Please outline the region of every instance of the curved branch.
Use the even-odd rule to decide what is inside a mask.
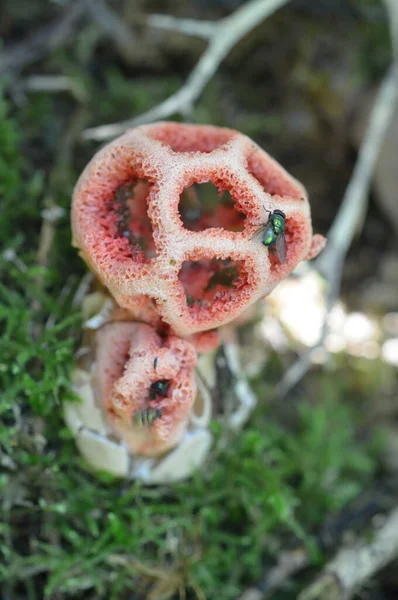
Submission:
[[[192,109],[193,105],[217,70],[220,64],[237,42],[262,21],[288,2],[290,0],[251,0],[229,16],[216,23],[209,39],[209,45],[190,74],[185,84],[175,93],[155,107],[137,117],[120,122],[87,129],[84,133],[84,139],[92,139],[100,141],[112,138],[123,133],[127,128],[136,126],[145,123],[166,118],[176,113],[187,115]]]
[[[70,5],[65,11],[63,15],[50,24],[44,26],[25,40],[6,49],[0,56],[0,75],[17,72],[45,56],[51,51],[64,44],[70,37],[71,33],[83,16],[87,8],[88,0],[79,0]]]
[[[381,527],[374,526],[362,543],[355,546],[341,549],[334,558],[325,568],[321,576],[307,588],[300,593],[299,600],[320,600],[326,597],[335,600],[343,598],[347,600],[352,597],[357,590],[377,572],[390,563],[396,558],[398,550],[398,509],[396,508],[386,517],[385,521]]]
[[[390,68],[380,86],[374,107],[371,114],[365,136],[362,142],[352,176],[344,195],[342,203],[328,234],[328,245],[319,258],[315,262],[316,269],[328,279],[331,279],[331,273],[339,263],[341,263],[348,251],[367,204],[367,199],[375,167],[386,132],[393,118],[398,92],[398,65],[393,64]]]
[[[177,18],[169,15],[155,14],[150,14],[145,22],[151,27],[171,31],[178,32],[189,36],[202,38],[209,40],[214,34],[217,24],[216,22],[191,19]]]
[[[398,65],[393,63],[382,82],[373,108],[370,116],[368,125],[351,178],[343,198],[341,205],[328,234],[328,245],[319,258],[315,262],[314,268],[322,274],[327,282],[326,303],[326,314],[321,335],[317,344],[305,352],[285,373],[277,387],[277,394],[286,395],[304,376],[311,366],[314,354],[323,346],[329,330],[328,317],[335,303],[339,293],[344,260],[367,206],[367,201],[373,175],[386,132],[392,121],[398,96]]]

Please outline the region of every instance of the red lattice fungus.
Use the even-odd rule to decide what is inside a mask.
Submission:
[[[163,453],[178,443],[187,428],[188,416],[196,395],[194,372],[197,357],[194,347],[186,341],[174,336],[160,337],[153,328],[145,324],[132,322],[120,322],[106,324],[96,333],[96,395],[101,406],[107,413],[109,423],[118,435],[124,439],[131,452],[147,456],[155,456]]]
[[[72,219],[74,241],[84,259],[123,308],[134,311],[137,295],[153,300],[160,317],[179,335],[186,336],[218,327],[237,317],[259,298],[267,294],[308,254],[312,259],[322,247],[323,239],[315,235],[313,243],[309,204],[304,188],[275,161],[247,137],[232,130],[208,126],[171,123],[158,123],[132,129],[99,151],[86,168],[78,182],[73,196]],[[286,215],[287,260],[283,265],[253,234],[268,218],[267,210],[281,209]],[[202,186],[215,187],[219,196],[213,196],[211,205],[207,207],[197,191]]]

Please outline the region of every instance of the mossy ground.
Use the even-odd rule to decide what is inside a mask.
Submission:
[[[185,484],[152,489],[91,474],[78,454],[60,413],[62,401],[73,396],[68,382],[79,341],[80,313],[72,300],[86,269],[72,247],[68,212],[73,184],[96,147],[81,140],[82,127],[144,111],[179,86],[181,75],[170,74],[174,49],[170,47],[167,66],[154,64],[129,69],[99,36],[98,32],[89,22],[74,35],[73,46],[59,48],[29,71],[69,75],[77,93],[17,92],[13,75],[5,78],[0,104],[0,277],[0,384],[1,454],[0,581],[3,598],[38,600],[45,598],[125,599],[200,598],[232,600],[260,579],[282,550],[300,543],[309,547],[314,573],[325,559],[317,543],[317,532],[328,516],[343,509],[373,482],[380,469],[376,430],[369,428],[366,411],[379,389],[380,364],[364,371],[362,361],[343,357],[331,377],[327,371],[313,376],[282,408],[269,401],[271,385],[281,374],[281,362],[276,354],[267,364],[266,371],[253,382],[261,401],[247,428],[224,444],[216,444],[207,468]],[[232,86],[235,65],[232,60],[219,81],[211,84],[195,110],[193,120],[239,127],[260,140],[266,138],[270,150],[284,115],[264,117],[258,105],[251,109],[243,94],[256,70],[253,65],[241,87]],[[386,25],[377,21],[363,46],[381,47],[364,79],[378,73],[387,54],[378,33]],[[46,212],[55,205],[63,209],[54,227],[44,233]],[[33,25],[39,27],[41,13],[55,8],[34,2]],[[300,580],[277,598],[296,599]],[[258,41],[257,33],[241,52],[251,55]],[[285,143],[278,143],[277,154],[290,156]],[[17,14],[16,21],[26,34],[27,20]],[[319,123],[309,143],[311,153],[316,145]],[[215,440],[223,439],[224,434],[214,422]],[[313,88],[304,94],[318,102]],[[303,165],[293,160],[297,173]],[[336,210],[328,205],[326,215]],[[327,218],[319,218],[321,229]],[[286,85],[279,78],[277,88]]]

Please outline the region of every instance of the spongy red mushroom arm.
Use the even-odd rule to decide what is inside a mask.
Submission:
[[[72,222],[74,241],[86,261],[122,307],[132,310],[138,296],[153,302],[160,317],[180,335],[186,336],[216,328],[236,318],[258,299],[266,295],[309,254],[313,256],[321,244],[313,243],[309,203],[304,188],[275,161],[248,138],[230,129],[172,123],[159,123],[132,129],[98,152],[80,178],[73,197]],[[227,210],[219,211],[212,227],[195,232],[184,227],[179,210],[181,193],[194,184],[211,181],[221,191],[228,191],[244,221],[243,231],[232,231],[228,228],[230,219]],[[269,211],[282,210],[286,215],[287,260],[283,265],[252,234],[268,220]],[[236,276],[230,284],[210,285],[217,262],[228,261],[236,271]],[[191,289],[197,290],[191,306],[189,298]],[[194,267],[196,271],[196,281],[189,271]]]

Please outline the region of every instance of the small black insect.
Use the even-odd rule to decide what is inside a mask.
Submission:
[[[256,232],[252,237],[252,239],[261,238],[262,243],[267,247],[275,248],[277,257],[282,265],[286,262],[286,249],[285,226],[286,215],[282,211],[277,209],[273,211],[266,210],[270,215],[267,222],[260,226]]]
[[[158,357],[155,357],[154,362],[154,369],[156,372],[158,360]]]
[[[154,382],[150,385],[149,392],[149,397],[151,400],[155,400],[157,396],[166,397],[168,393],[170,386],[170,380],[166,379],[162,379]]]

